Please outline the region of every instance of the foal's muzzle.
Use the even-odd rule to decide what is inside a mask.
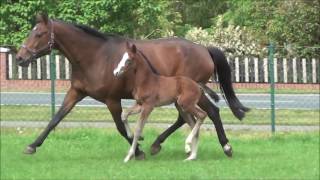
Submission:
[[[23,67],[27,67],[34,59],[31,58],[31,57],[27,59],[24,59],[20,56],[16,56],[16,60],[18,65]]]

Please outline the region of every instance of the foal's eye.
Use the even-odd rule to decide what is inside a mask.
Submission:
[[[131,60],[129,58],[126,62],[126,64],[130,65],[131,64]]]
[[[34,35],[38,38],[41,37],[42,33],[37,33]]]

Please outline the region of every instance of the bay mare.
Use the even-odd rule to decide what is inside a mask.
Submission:
[[[126,51],[119,63],[114,70],[113,73],[116,77],[120,77],[130,71],[134,72],[133,82],[134,80],[134,89],[132,93],[133,96],[136,101],[136,104],[122,113],[122,119],[125,123],[127,134],[131,134],[127,119],[129,115],[140,113],[140,117],[136,124],[135,132],[133,135],[133,142],[124,162],[128,162],[133,157],[138,141],[138,139],[142,133],[144,126],[147,121],[150,114],[155,107],[166,105],[173,103],[175,103],[180,113],[190,117],[190,116],[195,117],[197,121],[195,125],[192,124],[193,120],[185,119],[188,124],[193,128],[186,141],[185,145],[187,154],[191,153],[186,160],[192,160],[196,159],[199,130],[200,126],[207,115],[204,111],[197,106],[197,105],[202,94],[201,86],[186,76],[162,76],[153,72],[148,64],[148,60],[143,55],[141,51],[137,49],[135,45],[127,42],[127,46]]]
[[[60,21],[48,19],[48,15],[37,15],[36,25],[31,31],[28,37],[19,50],[16,56],[18,64],[25,67],[29,65],[34,59],[50,53],[52,49],[58,49],[70,62],[72,67],[71,82],[71,87],[67,92],[61,107],[47,126],[34,142],[27,146],[25,153],[31,154],[36,152],[36,148],[42,145],[42,144],[51,131],[70,111],[75,105],[85,97],[89,96],[107,105],[118,130],[123,137],[131,144],[133,140],[127,134],[121,118],[122,109],[121,104],[121,99],[131,99],[133,86],[130,72],[121,78],[114,77],[112,73],[113,69],[118,62],[125,50],[125,42],[128,41],[134,42],[150,61],[149,65],[160,74],[166,76],[187,76],[199,83],[206,83],[213,74],[218,75],[219,82],[225,95],[229,105],[233,113],[238,119],[242,119],[248,109],[241,104],[234,92],[231,81],[231,75],[230,68],[223,53],[217,48],[208,48],[180,38],[173,38],[154,40],[138,41],[112,35],[105,35],[93,29],[86,26],[67,23]],[[202,96],[198,105],[205,110],[209,117],[213,122],[215,126],[219,141],[224,151],[228,156],[232,156],[232,149],[225,134],[220,117],[219,110],[206,96]],[[161,144],[168,136],[185,123],[180,113],[177,121],[157,138],[152,145],[152,154],[159,152],[161,148]],[[137,147],[135,154],[137,158],[144,158],[144,153]]]

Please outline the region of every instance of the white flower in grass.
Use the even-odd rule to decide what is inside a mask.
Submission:
[[[23,133],[23,129],[21,127],[17,127],[17,130],[19,134],[22,134]]]

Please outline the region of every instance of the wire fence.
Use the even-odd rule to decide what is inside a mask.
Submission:
[[[269,46],[269,56],[262,58],[245,56],[241,57],[228,57],[228,61],[232,71],[232,79],[237,95],[242,103],[252,109],[247,115],[244,121],[238,121],[227,106],[223,98],[216,104],[220,109],[222,119],[225,124],[271,124],[275,131],[278,124],[301,125],[319,125],[319,98],[320,67],[319,59],[295,57],[291,58],[275,58],[274,54],[282,48],[278,47]],[[69,81],[72,70],[71,66],[65,57],[54,53],[49,56],[43,57],[34,62],[28,68],[22,68],[16,65],[15,54],[8,52],[1,52],[1,121],[49,121],[62,103],[66,91],[70,85]],[[90,98],[84,98],[63,121],[112,121],[112,117],[105,105]],[[152,113],[149,121],[173,123],[177,117],[177,112],[171,104],[170,106],[158,108]],[[122,105],[126,108],[132,104],[134,100],[122,100]],[[208,85],[219,93],[220,91],[216,82]],[[137,116],[130,119],[132,121],[136,120]]]

